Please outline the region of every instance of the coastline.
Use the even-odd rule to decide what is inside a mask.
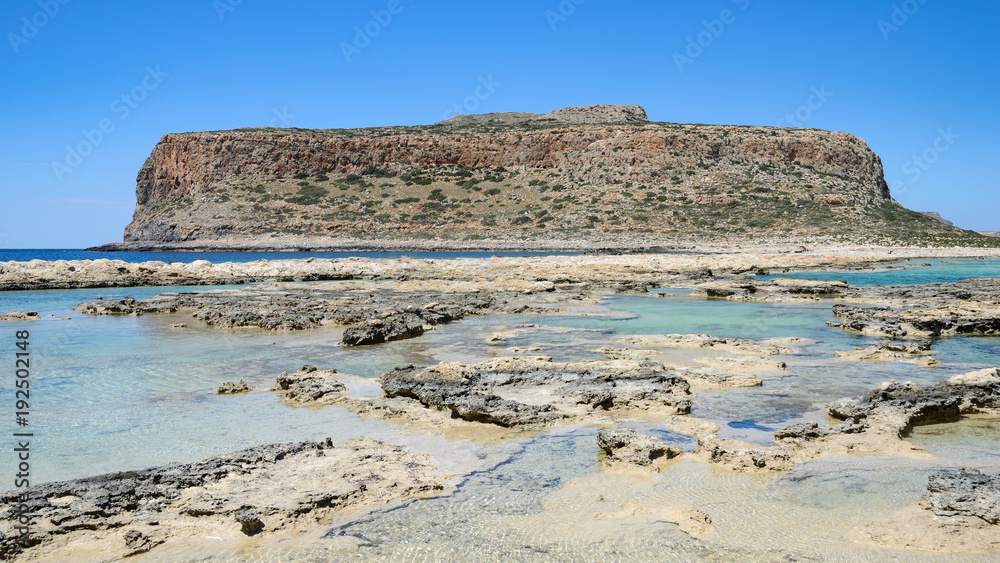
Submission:
[[[829,249],[854,248],[868,246],[874,248],[923,248],[929,251],[964,248],[1000,252],[1000,244],[983,236],[982,246],[965,246],[954,244],[936,246],[932,244],[910,245],[903,241],[873,237],[846,240],[836,237],[811,236],[793,237],[770,236],[744,237],[653,236],[622,233],[592,234],[584,237],[567,233],[562,236],[552,233],[547,236],[512,236],[500,233],[488,233],[490,238],[475,238],[443,232],[436,236],[392,237],[367,237],[359,236],[333,237],[284,235],[268,237],[206,239],[171,241],[141,241],[113,242],[86,248],[87,251],[117,252],[407,252],[580,252],[590,254],[647,253],[738,253],[760,249],[795,252],[808,248]]]
[[[700,334],[662,335],[647,327],[644,333],[592,333],[604,359],[567,362],[557,343],[591,334],[530,319],[487,335],[465,326],[445,328],[465,316],[558,315],[591,321],[616,315],[600,306],[614,292],[665,304],[675,295],[648,291],[654,288],[695,288],[686,299],[703,299],[714,306],[741,310],[738,301],[828,306],[843,303],[912,309],[918,296],[926,303],[910,318],[848,318],[878,328],[923,323],[925,315],[970,317],[967,304],[983,298],[983,313],[995,318],[996,284],[978,290],[968,284],[951,284],[964,309],[935,308],[948,294],[932,283],[926,296],[916,291],[861,290],[843,282],[802,280],[756,281],[749,276],[803,271],[862,272],[921,269],[920,258],[1000,258],[997,249],[962,248],[760,247],[720,248],[662,254],[424,258],[300,258],[243,262],[129,262],[107,259],[0,263],[0,290],[161,285],[234,285],[261,282],[324,282],[310,285],[272,284],[206,292],[168,292],[141,301],[98,298],[75,309],[82,316],[134,316],[182,313],[195,320],[202,339],[236,329],[282,334],[329,326],[344,327],[342,348],[355,327],[378,354],[390,340],[415,338],[427,331],[459,330],[454,337],[469,344],[435,365],[384,372],[377,390],[370,378],[336,370],[340,362],[277,375],[275,389],[252,388],[247,393],[276,392],[281,401],[309,408],[333,407],[392,426],[405,435],[429,435],[471,443],[554,439],[576,423],[606,429],[622,425],[653,425],[687,438],[688,446],[656,441],[643,434],[610,432],[586,443],[603,448],[585,481],[590,492],[624,478],[651,478],[694,465],[737,474],[786,473],[815,459],[850,453],[923,460],[930,458],[904,438],[905,422],[867,414],[871,427],[848,420],[828,427],[796,423],[774,434],[774,446],[764,445],[714,421],[685,413],[700,396],[782,391],[792,379],[829,353],[816,351],[817,341],[806,338],[729,338]],[[176,502],[156,500],[155,508],[110,519],[95,544],[100,550],[119,549],[124,531],[127,548],[186,545],[185,533],[165,532],[169,526],[223,528],[234,545],[252,534],[240,531],[242,504],[252,504],[268,532],[253,541],[276,541],[293,532],[318,533],[337,509],[322,513],[323,523],[297,517],[300,507],[272,514],[260,511],[276,496],[266,489],[266,468],[248,465],[239,471],[261,472],[259,477],[234,479],[250,496],[238,498],[227,493],[210,498],[214,512],[206,512],[206,497],[196,489]],[[700,503],[658,517],[660,508],[625,502],[620,509],[592,510],[594,522],[641,518],[683,522],[691,538],[726,529],[729,513]],[[83,536],[71,528],[88,514],[91,490],[58,481],[37,490],[53,490],[39,510],[69,524],[40,549],[74,550]],[[846,369],[863,373],[872,362],[926,359],[926,349],[855,350],[838,357]],[[950,401],[966,389],[943,388],[941,400]],[[171,323],[171,331],[181,334],[195,327]],[[988,374],[990,389],[1000,388],[996,375]],[[165,524],[144,524],[151,513]],[[156,476],[170,467],[151,467]],[[843,325],[843,333],[862,330]],[[351,486],[363,484],[347,474]]]
[[[69,289],[96,287],[223,285],[285,281],[317,281],[359,279],[425,279],[464,280],[474,278],[501,280],[505,279],[572,280],[590,282],[611,282],[662,281],[674,275],[684,277],[689,274],[709,272],[713,275],[740,274],[774,270],[787,272],[816,269],[855,269],[904,260],[943,258],[962,258],[977,259],[1000,258],[1000,249],[964,248],[901,248],[842,246],[814,249],[760,246],[755,248],[730,248],[704,249],[666,254],[619,254],[512,256],[468,258],[307,258],[212,263],[206,260],[197,260],[191,263],[151,261],[137,263],[106,259],[8,262],[0,266],[0,290]]]

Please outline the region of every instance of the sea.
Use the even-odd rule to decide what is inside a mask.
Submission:
[[[941,367],[922,367],[901,363],[857,363],[834,358],[834,352],[868,345],[876,340],[829,327],[832,302],[744,303],[697,298],[687,289],[661,289],[671,296],[604,294],[603,314],[584,317],[566,314],[473,316],[435,329],[418,338],[371,347],[343,348],[337,344],[343,332],[335,326],[291,333],[216,330],[184,313],[94,317],[78,314],[72,307],[97,297],[143,299],[178,286],[0,292],[0,310],[38,310],[43,320],[0,324],[0,408],[8,453],[18,444],[14,433],[31,432],[31,480],[38,483],[200,459],[260,444],[331,438],[337,444],[362,435],[405,445],[408,449],[476,461],[448,463],[459,479],[452,494],[334,518],[325,538],[364,538],[355,552],[337,552],[337,560],[470,560],[569,561],[602,560],[721,561],[737,560],[942,561],[934,556],[887,552],[846,541],[850,529],[919,501],[931,473],[942,468],[971,467],[1000,470],[1000,423],[985,418],[918,428],[910,439],[933,456],[932,460],[882,456],[840,456],[804,463],[788,473],[754,476],[724,472],[687,460],[654,477],[603,476],[598,469],[597,427],[569,425],[499,443],[459,437],[419,435],[396,425],[358,417],[343,408],[289,407],[268,391],[279,374],[310,364],[372,379],[400,364],[429,365],[442,361],[472,362],[512,354],[511,347],[537,347],[558,361],[605,358],[598,350],[620,335],[688,333],[744,338],[801,337],[808,341],[780,358],[788,369],[765,379],[762,387],[696,394],[691,415],[719,423],[722,435],[769,445],[775,430],[791,422],[826,421],[822,405],[839,398],[861,394],[890,379],[927,385],[976,369],[1000,366],[1000,337],[947,337],[933,342]],[[779,276],[815,279],[844,279],[855,285],[931,283],[1000,276],[998,260],[911,260],[866,271],[796,272]],[[316,256],[394,257],[400,253],[97,253],[74,250],[1,250],[0,260],[108,258],[132,261],[254,260]],[[691,505],[711,515],[715,531],[710,540],[694,539],[654,513],[628,516],[628,503],[638,499],[647,506]],[[290,543],[271,546],[258,560],[328,561],[334,542]],[[29,342],[31,387],[29,406],[14,408],[15,355],[22,341]],[[653,423],[625,423],[690,451],[695,441]],[[243,396],[217,395],[219,384],[240,380],[262,389]],[[504,344],[490,343],[490,334],[525,324],[539,325]],[[1,455],[0,475],[11,489],[16,468],[13,454]],[[423,253],[406,256],[444,258],[531,253]],[[241,560],[241,553],[210,553],[214,561]],[[15,411],[27,410],[26,426],[18,426]],[[962,561],[996,561],[985,555],[968,555]]]

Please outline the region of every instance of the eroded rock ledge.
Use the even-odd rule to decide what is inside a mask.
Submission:
[[[582,420],[597,414],[636,411],[661,414],[687,413],[690,409],[691,397],[688,383],[657,362],[626,360],[609,361],[553,362],[550,356],[497,358],[474,364],[442,363],[429,367],[401,366],[379,377],[382,395],[375,397],[353,397],[335,370],[321,371],[312,366],[305,366],[296,373],[279,375],[275,389],[291,402],[320,402],[345,406],[358,413],[385,418],[400,418],[416,421],[444,422],[449,419],[508,428],[539,427],[558,421],[568,422]]]
[[[903,286],[871,286],[856,288],[845,294],[845,299],[855,302],[872,303],[877,306],[835,305],[832,312],[840,319],[827,324],[849,331],[895,339],[963,335],[1000,335],[1000,280],[989,278],[957,281],[953,283],[939,283]]]
[[[661,364],[655,362],[626,360],[610,361],[553,362],[550,357],[498,358],[474,364],[443,363],[427,368],[401,367],[383,375],[380,379],[385,396],[414,398],[426,406],[451,411],[453,417],[508,426],[543,423],[592,410],[646,410],[671,413],[684,413],[690,410],[690,387],[684,379],[671,373]]]
[[[847,360],[862,361],[889,362],[899,361],[905,363],[928,367],[941,365],[941,362],[932,357],[931,341],[913,341],[903,342],[888,340],[881,340],[870,346],[849,351],[838,351],[834,353],[835,357]]]
[[[302,330],[327,325],[353,325],[343,334],[343,344],[348,346],[374,344],[418,336],[432,327],[472,315],[490,313],[526,313],[550,311],[549,305],[584,298],[577,292],[546,296],[556,288],[551,282],[526,282],[490,289],[484,285],[423,282],[326,282],[308,285],[277,283],[236,289],[186,293],[166,292],[145,300],[128,297],[121,299],[97,299],[79,304],[75,309],[89,315],[137,315],[191,310],[194,317],[218,328],[228,329],[251,327],[269,330]]]
[[[926,493],[918,504],[904,509],[889,517],[855,529],[850,536],[852,540],[892,549],[949,553],[966,553],[1000,550],[1000,473],[983,473],[975,469],[961,468],[938,472],[929,477]]]
[[[830,416],[843,422],[827,428],[815,422],[791,424],[775,433],[775,446],[764,446],[739,440],[719,438],[717,431],[706,432],[699,436],[694,456],[704,461],[722,465],[738,471],[785,471],[804,461],[837,454],[861,453],[930,457],[903,439],[915,425],[955,421],[962,415],[979,414],[1000,415],[1000,368],[991,368],[953,376],[947,381],[930,387],[918,387],[910,383],[887,382],[868,394],[836,401],[827,406]]]
[[[842,420],[854,420],[868,425],[892,429],[905,436],[914,425],[957,420],[960,415],[975,414],[997,414],[1000,407],[1000,368],[990,368],[953,376],[945,382],[930,387],[919,387],[911,383],[885,382],[875,390],[859,397],[838,400],[828,406],[829,415]]]
[[[631,471],[637,469],[652,473],[658,473],[662,462],[681,456],[683,452],[679,447],[669,445],[655,437],[645,434],[641,434],[632,429],[615,428],[601,430],[597,437],[597,444],[603,453],[602,467],[612,471]]]
[[[428,455],[405,452],[402,448],[367,438],[358,438],[343,444],[308,442],[259,446],[187,464],[174,464],[142,470],[109,474],[83,479],[37,485],[26,491],[27,502],[20,500],[21,491],[10,491],[0,496],[0,555],[11,559],[23,550],[15,529],[19,505],[23,502],[34,519],[29,550],[35,557],[44,553],[49,560],[73,560],[74,545],[100,543],[102,553],[134,554],[148,550],[199,535],[222,535],[230,539],[312,525],[331,512],[353,507],[382,504],[394,499],[437,495],[446,488],[446,480]]]
[[[745,277],[741,278],[701,283],[692,291],[692,295],[740,301],[786,302],[806,299],[812,300],[842,296],[850,287],[846,281],[836,280],[831,281],[784,278],[779,278],[763,281]]]

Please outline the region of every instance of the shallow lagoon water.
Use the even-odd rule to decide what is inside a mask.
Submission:
[[[189,291],[174,287],[0,293],[0,310],[31,309],[46,315],[42,321],[4,324],[5,334],[31,330],[33,381],[32,414],[34,477],[41,482],[201,458],[257,444],[331,437],[338,443],[360,434],[404,444],[410,449],[479,462],[447,462],[462,477],[456,491],[445,496],[339,516],[325,528],[327,539],[276,544],[252,556],[205,546],[205,556],[221,560],[511,560],[541,561],[634,560],[699,561],[815,559],[837,561],[990,561],[990,555],[953,557],[892,552],[853,544],[843,539],[850,528],[887,515],[920,499],[929,473],[944,467],[1000,468],[1000,423],[980,419],[916,428],[911,439],[938,459],[916,460],[887,456],[837,457],[807,463],[784,475],[750,476],[716,471],[694,462],[681,462],[653,478],[607,476],[598,472],[597,428],[576,425],[527,436],[510,443],[478,444],[418,436],[392,425],[356,417],[342,408],[291,408],[264,390],[241,396],[219,396],[214,391],[222,382],[242,379],[252,385],[270,388],[276,375],[307,363],[373,378],[399,364],[427,365],[439,361],[473,361],[510,353],[511,346],[536,346],[558,360],[602,359],[599,349],[618,335],[688,333],[747,338],[794,336],[811,339],[793,354],[780,356],[788,370],[766,378],[763,387],[696,394],[693,415],[721,423],[724,435],[768,443],[774,430],[792,420],[823,420],[823,403],[866,391],[889,379],[932,385],[956,373],[997,365],[1000,338],[946,338],[933,344],[945,366],[928,368],[896,363],[858,363],[835,359],[832,354],[875,341],[824,326],[831,318],[830,303],[780,304],[707,301],[670,289],[677,296],[605,295],[606,316],[516,315],[470,317],[413,339],[374,347],[340,348],[338,328],[326,328],[296,333],[215,330],[183,314],[88,318],[68,309],[96,296],[144,298],[163,291]],[[596,520],[594,513],[616,513],[627,501],[659,507],[685,503],[711,514],[717,532],[705,540],[695,539],[651,515]],[[690,450],[694,441],[648,422],[628,424]],[[503,343],[489,343],[489,334],[528,323],[541,325]],[[200,554],[152,554],[148,560],[199,560]],[[6,455],[2,472],[13,470]],[[345,537],[357,545],[345,550]],[[186,321],[188,329],[169,327]]]

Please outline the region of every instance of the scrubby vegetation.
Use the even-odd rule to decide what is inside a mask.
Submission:
[[[439,233],[461,231],[467,236],[487,237],[496,232],[522,233],[526,236],[588,236],[594,233],[643,233],[713,237],[770,237],[821,236],[870,243],[1000,246],[1000,241],[948,226],[932,218],[907,210],[881,192],[880,186],[850,169],[835,169],[833,173],[796,160],[767,162],[723,155],[719,148],[731,133],[746,131],[762,137],[773,134],[766,128],[716,127],[712,136],[700,132],[707,145],[699,150],[664,149],[664,158],[655,165],[634,157],[636,146],[617,144],[613,135],[591,145],[577,163],[556,159],[541,168],[515,164],[474,167],[454,163],[429,165],[420,155],[375,167],[360,157],[347,160],[285,171],[287,177],[233,174],[188,199],[179,200],[152,210],[153,215],[169,218],[201,205],[212,206],[213,214],[240,225],[242,232],[290,232],[315,235],[433,236]],[[518,144],[533,131],[558,128],[558,123],[526,124],[484,123],[459,126],[394,127],[359,130],[301,131],[314,137],[371,138],[402,134],[468,136],[475,140],[500,136],[498,143]],[[622,131],[678,131],[688,135],[697,127],[658,123],[619,124]],[[287,154],[299,150],[302,137],[287,136],[280,149]],[[798,131],[781,132],[794,138]]]

